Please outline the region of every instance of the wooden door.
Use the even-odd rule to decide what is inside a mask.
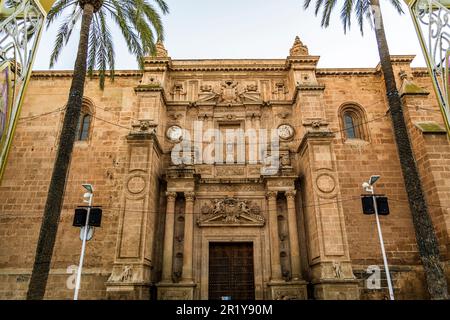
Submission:
[[[209,250],[209,299],[214,300],[220,300],[224,297],[229,297],[233,300],[255,300],[254,272],[253,247],[253,243],[210,243]]]

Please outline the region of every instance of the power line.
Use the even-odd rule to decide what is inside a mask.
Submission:
[[[360,200],[360,196],[344,199],[338,199],[334,201],[321,203],[317,204],[308,205],[304,205],[300,206],[300,209],[313,208],[319,208],[322,206],[333,204],[346,203],[353,201]],[[104,211],[123,211],[131,213],[140,213],[161,214],[161,211],[145,210],[130,210],[120,207],[107,207],[101,206]],[[0,215],[0,219],[13,217],[15,218],[19,217],[26,218],[28,217],[33,218],[42,218],[42,212],[38,210],[39,214],[7,213],[3,213]],[[427,204],[428,207],[436,207],[444,209],[450,209],[450,206],[445,206],[434,204]],[[408,203],[408,200],[397,199],[393,198],[387,198],[391,201],[396,202]],[[196,211],[192,213],[195,215],[204,215],[204,213]],[[274,211],[267,208],[263,212],[270,213]],[[181,214],[174,211],[174,215]],[[280,211],[276,210],[277,214]],[[68,210],[75,209],[73,208]]]
[[[383,119],[388,116],[389,110],[388,110],[385,115],[378,117],[372,119],[352,126],[341,129],[342,130],[327,131],[328,133],[333,134],[344,132],[352,128],[355,128]],[[96,115],[90,115],[94,118],[111,125],[121,128],[121,129],[132,130],[129,126],[122,125],[100,117]],[[58,109],[48,112],[41,114],[28,117],[21,118],[18,120],[33,120],[38,118],[44,116],[56,113],[64,110],[66,108],[58,108]],[[191,139],[182,141],[190,143],[213,143],[211,142],[202,140],[200,141]],[[440,110],[436,110],[420,107],[415,107],[418,109],[436,112],[440,112]],[[109,113],[114,114],[113,111],[107,110],[99,106],[95,107],[99,109]],[[288,141],[289,143],[301,141],[303,139],[292,139]],[[161,139],[165,139],[165,135],[154,134]],[[372,104],[367,106],[366,105],[366,109],[372,106],[380,103],[381,102],[376,102]],[[242,143],[236,142],[232,145],[247,145],[247,143]],[[161,126],[164,129],[170,126],[165,124]],[[294,128],[303,127],[303,124],[298,126],[293,126]],[[131,118],[131,120],[140,121],[135,118]]]

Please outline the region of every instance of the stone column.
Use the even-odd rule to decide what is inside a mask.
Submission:
[[[191,283],[193,282],[193,239],[194,217],[194,204],[195,196],[194,192],[185,192],[185,201],[186,205],[185,210],[185,220],[184,243],[183,257],[182,278],[182,282]]]
[[[296,214],[295,201],[296,190],[290,190],[285,192],[286,197],[287,201],[288,223],[289,233],[290,251],[291,255],[291,264],[292,280],[300,280],[300,263],[299,242],[299,238],[298,234]]]
[[[176,192],[166,192],[167,199],[166,216],[165,224],[164,245],[163,261],[162,280],[164,282],[172,282],[172,271],[173,249],[174,225],[175,208]]]
[[[276,201],[277,197],[277,191],[269,191],[266,195],[268,201],[268,205],[270,242],[271,269],[272,270],[271,277],[271,281],[281,281],[282,279],[280,257],[279,243],[278,224],[278,218]]]

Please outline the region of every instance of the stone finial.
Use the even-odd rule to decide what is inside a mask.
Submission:
[[[308,48],[307,46],[302,43],[299,37],[300,36],[296,36],[294,43],[291,49],[290,50],[290,56],[296,56],[309,55]]]
[[[164,45],[162,41],[160,40],[158,40],[156,44],[156,57],[161,58],[167,58],[168,56],[168,51],[166,50]]]

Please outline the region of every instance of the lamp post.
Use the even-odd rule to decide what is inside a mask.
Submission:
[[[408,6],[415,28],[427,65],[433,84],[434,89],[442,112],[447,129],[448,134],[450,135],[450,0],[404,0]]]
[[[75,288],[74,300],[78,300],[78,296],[80,287],[81,280],[81,276],[85,253],[86,245],[88,238],[88,234],[90,230],[89,222],[89,218],[92,204],[93,194],[93,189],[92,185],[88,184],[83,184],[83,187],[88,191],[84,195],[85,200],[83,201],[89,204],[88,205],[85,225],[81,230],[80,234],[82,242],[82,246],[79,264],[77,274]]]
[[[376,197],[374,191],[374,185],[381,177],[377,175],[373,175],[375,176],[371,176],[368,182],[364,182],[362,186],[365,191],[371,193],[372,195],[373,202],[375,213],[377,228],[383,259],[386,276],[389,290],[390,300],[394,300],[394,295],[392,283],[389,268],[386,254],[384,244],[379,217],[377,204]]]

